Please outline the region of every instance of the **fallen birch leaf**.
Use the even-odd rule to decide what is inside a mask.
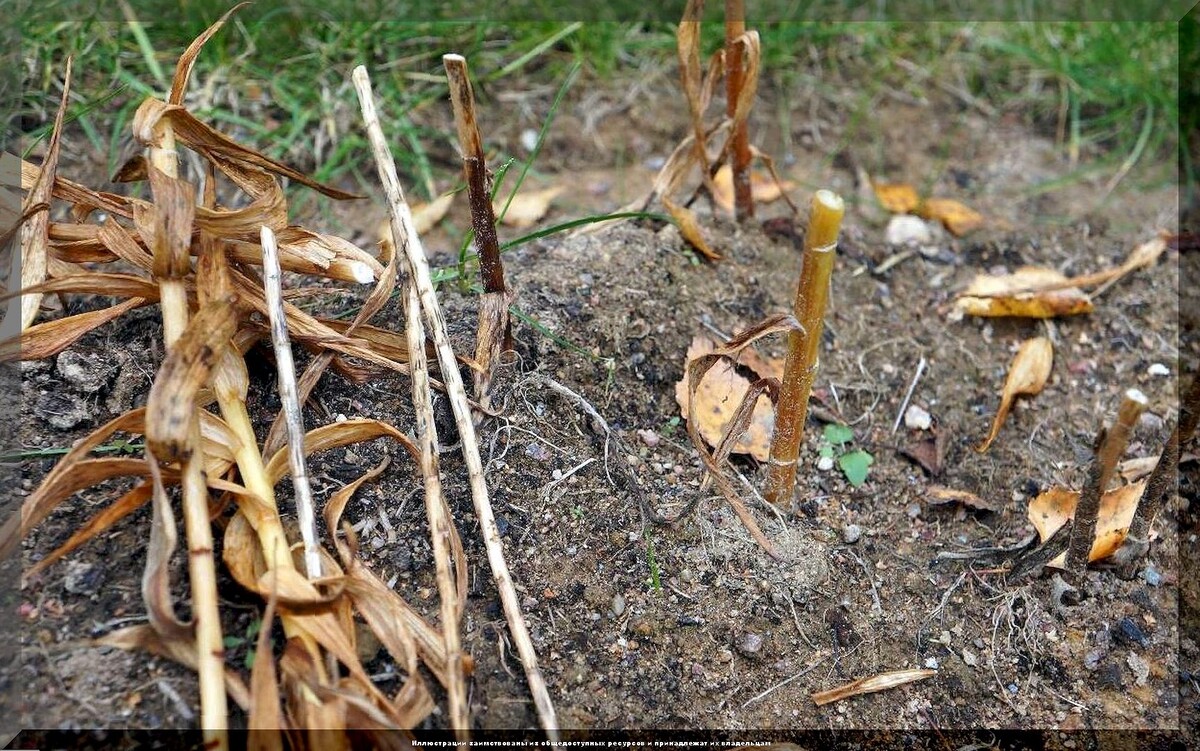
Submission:
[[[681,235],[686,242],[711,261],[721,260],[722,256],[711,248],[704,236],[694,213],[690,210],[673,202],[664,196],[662,199],[662,203],[676,223]]]
[[[725,429],[751,385],[749,380],[736,373],[732,362],[727,358],[721,358],[704,376],[696,392],[695,414],[701,436],[710,446],[717,447]],[[748,428],[735,442],[731,453],[749,454],[759,461],[767,461],[774,424],[774,412],[768,397],[762,396],[756,402]],[[685,362],[715,351],[715,344],[705,336],[695,336],[688,351]],[[688,386],[686,378],[676,384],[676,399],[681,408],[681,413],[685,420],[688,414]]]
[[[934,676],[938,671],[929,669],[909,669],[882,673],[871,677],[859,679],[836,688],[811,694],[811,697],[816,705],[820,706],[854,696],[886,690]]]
[[[496,213],[503,224],[519,228],[529,227],[544,217],[548,211],[554,199],[566,189],[561,186],[555,186],[538,191],[522,193],[515,196],[507,206],[507,211],[501,212],[504,208],[503,204],[495,207]]]
[[[1060,273],[1052,269],[1036,267],[1024,267],[1011,274],[995,275],[979,274],[953,304],[967,314],[984,317],[998,317],[1011,316],[1044,319],[1092,312],[1093,305],[1089,297]]]
[[[750,178],[751,182],[751,193],[754,202],[764,204],[773,202],[783,197],[785,192],[791,190],[795,187],[795,183],[791,181],[784,181],[777,183],[771,175],[758,171],[753,171]],[[734,194],[732,178],[732,171],[730,165],[723,165],[713,177],[713,198],[718,207],[731,215],[734,211]]]
[[[1000,404],[988,436],[975,450],[981,453],[985,452],[997,436],[1002,425],[1008,415],[1015,398],[1019,395],[1036,395],[1043,389],[1051,373],[1053,357],[1053,345],[1048,337],[1038,337],[1024,341],[1012,361],[1004,387]]]
[[[927,488],[927,500],[932,504],[937,505],[953,503],[959,503],[972,508],[996,512],[1000,511],[1004,506],[1003,502],[997,502],[985,499],[971,492],[937,485],[932,485]]]
[[[872,187],[876,197],[883,208],[890,212],[898,214],[912,213],[920,206],[921,202],[919,195],[913,186],[902,183],[880,183],[872,181]]]
[[[1096,536],[1088,557],[1090,562],[1111,556],[1121,547],[1146,485],[1144,481],[1105,492],[1101,498],[1095,531]],[[1037,530],[1041,543],[1049,539],[1074,516],[1080,493],[1061,487],[1054,487],[1038,495],[1028,506],[1028,518]],[[1064,566],[1066,551],[1046,565],[1059,568]]]
[[[916,213],[924,218],[940,221],[952,235],[961,236],[970,233],[984,224],[984,217],[975,210],[956,200],[943,198],[929,198],[922,202],[918,208]]]

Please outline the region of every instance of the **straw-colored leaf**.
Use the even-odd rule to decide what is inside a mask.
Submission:
[[[554,199],[566,189],[562,186],[554,186],[538,191],[518,193],[508,205],[507,211],[499,218],[504,225],[520,228],[529,227],[542,219],[548,212]]]
[[[716,261],[722,258],[721,254],[714,250],[705,238],[695,214],[689,209],[675,203],[664,195],[661,199],[664,206],[677,225],[681,235],[687,243],[698,251],[706,258],[711,261]]]
[[[248,748],[252,751],[284,751],[282,732],[288,726],[282,714],[281,700],[274,657],[271,646],[271,634],[277,601],[276,597],[270,597],[263,615],[255,645],[254,662],[251,672],[250,697]]]
[[[886,690],[931,677],[937,674],[937,670],[927,669],[911,669],[887,672],[866,678],[859,679],[830,690],[814,693],[811,696],[815,704],[819,706],[855,696]]]
[[[1021,395],[1030,396],[1040,393],[1044,387],[1051,373],[1053,360],[1053,345],[1048,337],[1038,337],[1024,341],[1010,364],[999,407],[988,435],[975,451],[983,452],[988,449],[997,436],[1017,396]]]
[[[418,234],[423,235],[427,233],[439,224],[445,217],[454,201],[457,193],[452,192],[441,195],[429,203],[417,203],[412,206],[413,221],[415,230]],[[389,222],[385,219],[381,224],[381,236],[390,237]]]
[[[358,418],[335,423],[315,428],[305,435],[304,452],[306,456],[323,451],[384,437],[390,437],[398,441],[408,452],[416,463],[419,459],[419,451],[408,436],[389,424],[374,419]],[[276,483],[290,473],[286,449],[280,448],[266,464],[266,472],[272,483]]]
[[[1146,485],[1144,481],[1107,491],[1101,496],[1094,541],[1088,555],[1089,562],[1100,560],[1113,555],[1122,545]],[[1035,528],[1042,543],[1049,539],[1074,516],[1080,493],[1056,486],[1040,494],[1029,503],[1028,518]],[[1065,563],[1066,551],[1046,565],[1062,568]]]
[[[28,328],[18,336],[0,341],[0,363],[18,360],[40,360],[56,355],[90,332],[136,308],[148,303],[143,298],[132,298],[109,308],[79,314],[34,325]]]
[[[984,224],[985,220],[981,214],[957,200],[944,198],[930,198],[925,200],[917,207],[916,211],[922,218],[940,221],[952,235],[962,236],[976,230]]]
[[[777,182],[771,174],[757,171],[751,172],[750,181],[752,198],[756,204],[768,204],[786,196],[786,192],[795,188],[795,182],[788,181]],[[714,202],[722,209],[731,215],[734,211],[734,193],[731,167],[727,164],[721,167],[713,178]]]
[[[1091,299],[1075,286],[1066,286],[1067,278],[1053,269],[1034,267],[1024,267],[1011,274],[1001,275],[978,274],[954,304],[966,314],[984,317],[1008,317],[1049,318],[1087,313],[1093,310]]]
[[[695,403],[693,408],[701,435],[708,444],[714,447],[718,445],[738,406],[750,388],[750,381],[738,374],[729,358],[722,358],[707,371],[694,395]],[[748,429],[731,448],[732,453],[749,454],[759,461],[768,459],[774,424],[774,411],[769,399],[764,396],[756,401]],[[714,351],[715,343],[703,336],[694,336],[685,361],[690,361]],[[685,419],[689,412],[689,395],[686,377],[675,385],[676,400]]]
[[[903,183],[884,183],[872,181],[872,187],[876,197],[882,207],[890,212],[898,214],[913,213],[922,202],[917,191],[913,186]]]

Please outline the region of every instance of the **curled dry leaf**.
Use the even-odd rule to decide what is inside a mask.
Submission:
[[[929,198],[922,202],[915,212],[923,218],[940,221],[954,236],[962,236],[978,228],[984,224],[984,217],[973,209],[954,199],[936,198]]]
[[[1048,337],[1037,337],[1024,342],[1011,362],[1001,398],[1001,402],[987,438],[975,450],[979,452],[985,452],[996,437],[1011,408],[1017,395],[1036,395],[1043,389],[1051,373],[1053,357],[1053,345]]]
[[[1144,481],[1105,492],[1101,497],[1095,532],[1095,539],[1088,555],[1089,562],[1103,559],[1112,555],[1121,547],[1146,485]],[[1061,487],[1053,487],[1037,496],[1029,505],[1028,518],[1037,531],[1041,542],[1048,540],[1074,516],[1080,493]],[[1046,565],[1060,568],[1064,567],[1066,551]]]
[[[914,212],[921,203],[920,196],[913,186],[903,183],[884,183],[872,181],[872,187],[876,197],[883,208],[890,212],[901,214]]]
[[[529,227],[542,219],[548,211],[554,199],[566,189],[562,186],[553,186],[539,191],[519,193],[512,199],[502,216],[499,211],[504,209],[504,204],[495,207],[497,215],[503,224],[519,228]]]
[[[417,203],[412,206],[412,214],[415,231],[420,235],[424,235],[435,227],[444,219],[452,204],[457,193],[451,192],[440,196],[429,203]],[[390,238],[390,222],[385,217],[380,226],[380,237]]]
[[[925,669],[910,669],[882,673],[871,677],[863,678],[833,689],[812,694],[811,697],[816,705],[820,706],[854,696],[886,690],[937,675],[937,670]]]
[[[968,491],[936,485],[930,485],[926,491],[926,497],[929,503],[936,505],[954,503],[959,503],[972,508],[996,512],[1003,509],[1004,503],[986,499]]]
[[[1092,312],[1093,308],[1090,298],[1075,286],[1069,286],[1069,279],[1056,270],[1038,267],[1024,267],[1011,274],[995,275],[979,274],[955,302],[955,306],[967,314],[984,317],[999,317],[1012,316],[1044,319]]]
[[[771,203],[785,196],[786,192],[795,188],[795,182],[785,180],[778,183],[772,175],[758,171],[752,171],[750,178],[752,199],[756,203]],[[727,164],[721,167],[713,178],[713,200],[721,209],[730,214],[734,213],[734,192],[731,166]]]
[[[725,430],[732,419],[735,411],[750,388],[750,381],[737,373],[729,358],[721,358],[704,376],[696,393],[695,413],[701,435],[710,446],[717,447]],[[732,453],[749,454],[760,461],[767,461],[774,424],[774,412],[769,399],[763,396],[756,402],[748,429],[733,445]],[[715,343],[703,336],[695,336],[685,358],[690,361],[714,351]],[[685,420],[688,414],[688,390],[686,377],[676,384],[676,399]]]
[[[710,261],[716,261],[722,258],[721,254],[713,250],[705,238],[694,213],[689,209],[675,203],[664,195],[661,200],[664,206],[676,223],[681,235],[685,241]]]

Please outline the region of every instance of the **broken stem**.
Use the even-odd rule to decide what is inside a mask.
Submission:
[[[556,716],[529,634],[512,579],[503,555],[503,546],[490,502],[469,404],[432,281],[427,257],[414,227],[410,208],[405,200],[396,172],[395,164],[378,119],[367,70],[360,65],[352,73],[365,125],[389,206],[390,227],[396,247],[403,250],[432,336],[461,441],[464,458],[467,465],[473,503],[480,526],[489,561],[509,628],[522,663],[540,721],[552,746],[559,747],[559,734]]]
[[[1136,422],[1149,403],[1147,397],[1138,389],[1129,389],[1124,394],[1115,423],[1106,431],[1102,428],[1096,450],[1089,468],[1086,483],[1082,490],[1076,507],[1067,549],[1066,570],[1072,574],[1082,574],[1086,569],[1093,542],[1101,498],[1111,479],[1115,465],[1124,452]]]
[[[754,209],[750,178],[751,151],[748,136],[747,117],[736,117],[738,103],[744,86],[743,47],[738,40],[745,32],[745,13],[744,0],[725,0],[725,29],[726,91],[727,115],[734,120],[730,137],[730,160],[737,222],[741,222],[754,217]]]
[[[788,348],[770,453],[768,475],[765,496],[770,503],[779,504],[789,500],[793,490],[800,444],[807,415],[808,400],[819,364],[819,348],[822,336],[823,320],[835,258],[835,251],[844,209],[842,198],[828,190],[819,190],[812,199],[809,225],[806,233],[801,272],[793,311],[802,329],[789,333]]]
[[[1113,558],[1122,576],[1128,578],[1132,576],[1136,564],[1149,550],[1149,531],[1168,494],[1176,485],[1176,473],[1183,445],[1191,439],[1200,420],[1200,376],[1196,376],[1192,381],[1180,404],[1178,421],[1167,441],[1152,471],[1126,536],[1123,546]]]
[[[193,403],[187,453],[180,459],[182,504],[189,551],[188,564],[197,655],[197,666],[201,711],[200,723],[207,747],[223,750],[228,748],[224,651],[218,604],[212,529],[209,516],[208,494],[204,471],[204,458],[197,409]],[[157,236],[154,243],[154,275],[159,280],[165,344],[169,349],[187,330],[189,313],[184,277],[190,272],[189,240],[172,237],[173,220],[183,224],[181,219],[167,215],[159,218]],[[156,132],[157,142],[148,144],[150,166],[171,181],[178,179],[178,158],[172,126],[164,118]],[[156,201],[159,211],[187,210],[177,201]]]
[[[429,522],[440,602],[440,610],[446,657],[445,683],[448,697],[450,723],[460,744],[466,744],[470,738],[470,724],[465,682],[461,669],[460,613],[458,607],[458,592],[451,568],[452,560],[450,545],[453,524],[443,498],[438,462],[437,445],[438,439],[432,404],[420,303],[415,287],[410,280],[403,285],[407,338],[409,349],[416,436],[421,451],[420,462],[424,485],[426,511]]]

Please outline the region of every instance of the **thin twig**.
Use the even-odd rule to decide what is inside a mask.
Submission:
[[[896,433],[901,422],[906,409],[914,392],[916,386],[926,367],[928,361],[921,355],[916,371],[898,411],[892,429],[892,434]]]
[[[294,363],[282,300],[281,272],[275,235],[265,224],[261,229],[264,292],[267,305],[271,336],[277,366],[278,388],[287,427],[289,456],[296,509],[303,543],[306,572],[310,579],[319,579],[322,574],[314,504],[308,479],[304,446],[305,433],[296,384]]]
[[[545,681],[537,664],[537,659],[503,553],[503,546],[489,499],[477,440],[469,404],[438,300],[433,286],[427,257],[414,227],[410,208],[406,202],[397,176],[395,164],[378,119],[366,67],[360,66],[353,71],[354,83],[360,102],[363,118],[389,206],[390,227],[395,245],[404,252],[435,347],[462,444],[463,455],[467,465],[473,503],[507,622],[523,664],[527,680],[543,728],[554,748],[559,746],[558,723]]]
[[[746,701],[741,708],[744,709],[753,703],[762,699],[779,689],[806,675],[829,659],[829,655],[826,656],[812,663],[801,671],[772,686],[761,693]]]

